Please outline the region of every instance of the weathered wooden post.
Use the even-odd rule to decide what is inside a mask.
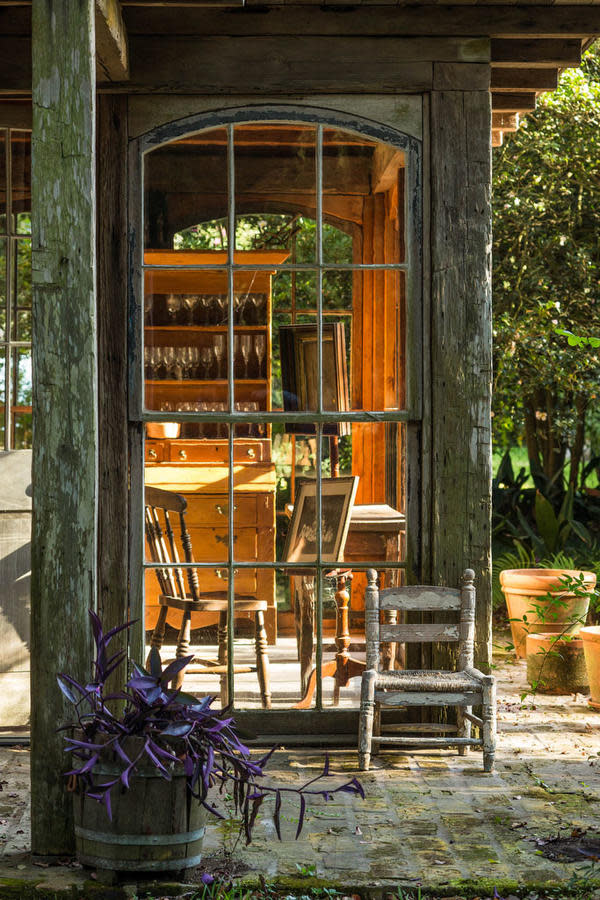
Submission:
[[[96,577],[97,423],[97,364],[95,292],[95,97],[94,0],[33,0],[32,21],[33,63],[33,149],[32,172],[33,245],[33,413],[34,419],[33,464],[32,607],[32,660],[32,849],[37,855],[63,854],[73,847],[70,806],[62,775],[65,765],[62,736],[55,728],[72,715],[56,684],[56,672],[67,671],[77,678],[88,679],[91,650],[87,609],[95,605]]]
[[[491,102],[488,90],[489,69],[482,65],[454,64],[438,74],[445,88],[431,92],[431,373],[431,456],[432,529],[430,566],[433,582],[457,586],[461,572],[467,565],[475,570],[477,591],[475,663],[483,665],[490,661],[491,641],[491,316]]]

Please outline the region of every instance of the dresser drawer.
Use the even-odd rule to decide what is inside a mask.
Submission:
[[[170,462],[185,463],[203,463],[216,465],[220,464],[228,465],[229,459],[229,450],[228,443],[224,441],[215,442],[207,441],[177,441],[169,444],[167,457]],[[269,441],[244,441],[239,439],[234,441],[233,450],[233,457],[235,462],[264,462],[270,459]]]
[[[145,441],[145,463],[157,463],[165,461],[168,457],[168,445],[162,442],[154,441]]]
[[[228,517],[229,497],[225,494],[206,495],[192,494],[184,494],[188,503],[188,508],[186,514],[186,521],[189,527],[214,525],[227,529]],[[234,520],[236,528],[239,522],[245,525],[254,525],[257,520],[257,504],[256,495],[243,495],[236,493],[234,501]]]

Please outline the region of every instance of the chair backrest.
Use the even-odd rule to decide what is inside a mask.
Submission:
[[[407,586],[390,588],[378,591],[378,574],[373,570],[368,570],[365,600],[365,620],[367,647],[367,668],[378,670],[380,665],[379,642],[415,642],[422,643],[444,641],[459,642],[459,668],[464,669],[474,664],[475,601],[474,570],[468,569],[463,573],[461,589],[432,586]],[[444,618],[455,618],[455,622],[386,624],[380,622],[381,610],[397,610],[409,612],[445,613]]]
[[[182,495],[147,485],[145,489],[145,532],[151,560],[156,563],[171,564],[168,568],[158,568],[154,570],[159,583],[161,595],[183,598],[191,596],[193,601],[199,600],[199,583],[196,569],[192,567],[181,567],[172,520],[178,521],[178,534],[186,563],[193,562],[191,539],[186,525],[185,516],[187,501]]]

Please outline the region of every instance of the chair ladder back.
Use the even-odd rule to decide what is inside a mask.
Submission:
[[[379,647],[380,643],[379,628],[380,608],[379,604],[378,573],[371,568],[367,573],[367,586],[365,590],[365,622],[366,644],[366,670],[377,670],[379,666]]]
[[[146,534],[151,556],[153,562],[166,564],[172,562],[168,552],[157,508],[147,505],[145,510]],[[161,593],[165,595],[177,596],[177,586],[175,577],[170,567],[154,569],[159,585]]]
[[[475,572],[471,569],[466,569],[462,577],[461,600],[459,656],[459,668],[463,670],[474,665],[475,614],[476,606],[476,593],[474,584]]]
[[[180,519],[181,539],[186,563],[193,563],[192,541],[186,524],[184,512],[182,510],[179,514]],[[193,602],[198,602],[200,594],[199,582],[197,569],[191,566],[186,568],[187,579],[190,592]]]
[[[170,519],[169,512],[166,508],[162,508],[165,522],[165,529],[169,543],[170,553],[170,561],[179,564],[180,560],[175,541],[174,534]],[[182,569],[178,566],[170,570],[175,580],[177,587],[177,595],[183,600],[186,595]]]

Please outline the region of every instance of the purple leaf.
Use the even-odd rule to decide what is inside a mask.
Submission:
[[[165,684],[173,680],[176,675],[190,664],[195,657],[192,655],[175,660],[167,666],[160,677],[162,683]]]
[[[194,727],[193,723],[188,723],[185,722],[181,723],[174,723],[170,725],[160,733],[163,736],[180,737],[184,737],[188,736]]]
[[[295,838],[298,838],[302,830],[304,822],[306,805],[306,800],[304,794],[300,794],[300,805],[299,820]]]

